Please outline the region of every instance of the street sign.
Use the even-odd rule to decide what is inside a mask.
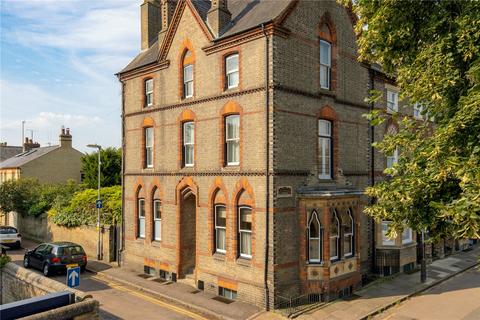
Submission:
[[[102,208],[102,200],[96,200],[96,208]]]
[[[80,283],[80,268],[78,265],[77,267],[69,268],[67,270],[67,285],[70,287],[78,287]]]

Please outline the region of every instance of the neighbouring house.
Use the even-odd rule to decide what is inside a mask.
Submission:
[[[0,144],[0,162],[1,162],[18,154],[23,152],[23,147],[21,146],[11,146],[7,145],[7,142],[3,142],[1,143]]]
[[[416,235],[409,228],[396,239],[386,238],[385,231],[388,221],[377,225],[361,211],[367,201],[363,189],[384,177],[383,170],[397,161],[399,151],[387,158],[371,147],[371,142],[381,140],[384,134],[397,130],[393,120],[374,130],[363,116],[371,108],[415,116],[413,109],[400,107],[395,83],[376,66],[357,62],[357,38],[353,29],[356,18],[352,11],[334,1],[256,0],[145,0],[141,6],[141,53],[118,74],[123,87],[123,107],[122,112],[124,169],[123,236],[122,262],[124,267],[183,282],[230,299],[237,299],[272,309],[286,298],[312,294],[325,302],[347,294],[361,286],[363,276],[372,272],[388,274],[414,266],[416,262]],[[371,105],[364,102],[370,88],[384,91],[384,100]]]
[[[81,158],[84,154],[76,149],[72,148],[72,136],[69,129],[62,129],[59,138],[59,145],[43,147],[27,138],[24,144],[25,151],[5,160],[0,163],[0,183],[10,180],[14,180],[25,177],[38,179],[39,183],[61,183],[71,179],[77,182],[81,181]]]

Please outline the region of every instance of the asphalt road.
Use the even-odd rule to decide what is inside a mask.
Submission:
[[[394,320],[469,320],[480,320],[480,271],[475,269],[471,269],[446,281],[418,296],[416,296],[400,304],[375,317],[375,319]]]
[[[112,281],[103,278],[87,271],[81,274],[80,286],[76,289],[92,294],[93,297],[100,302],[100,314],[102,319],[140,319],[144,320],[153,319],[170,319],[174,320],[193,319],[206,319],[202,317],[179,307],[162,301],[154,297]],[[32,242],[24,241],[22,249],[15,250],[9,249],[6,253],[11,256],[13,262],[19,265],[23,264],[23,256],[26,248],[32,248],[37,245]],[[66,283],[66,274],[57,274],[49,277],[64,284]],[[40,270],[31,269],[35,273],[42,274]]]

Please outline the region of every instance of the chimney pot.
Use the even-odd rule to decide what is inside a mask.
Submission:
[[[207,20],[214,34],[218,37],[225,28],[231,21],[231,14],[228,9],[228,5],[227,0],[211,0],[211,7],[207,14]]]

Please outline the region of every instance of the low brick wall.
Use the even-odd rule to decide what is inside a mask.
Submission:
[[[74,304],[41,313],[24,318],[25,319],[34,319],[38,320],[43,319],[99,319],[98,311],[99,307],[98,301],[94,300],[91,295],[85,293],[85,292],[70,288],[58,282],[9,262],[5,267],[0,270],[2,284],[0,301],[5,304],[51,293],[65,291],[69,291],[75,294],[76,301]]]

